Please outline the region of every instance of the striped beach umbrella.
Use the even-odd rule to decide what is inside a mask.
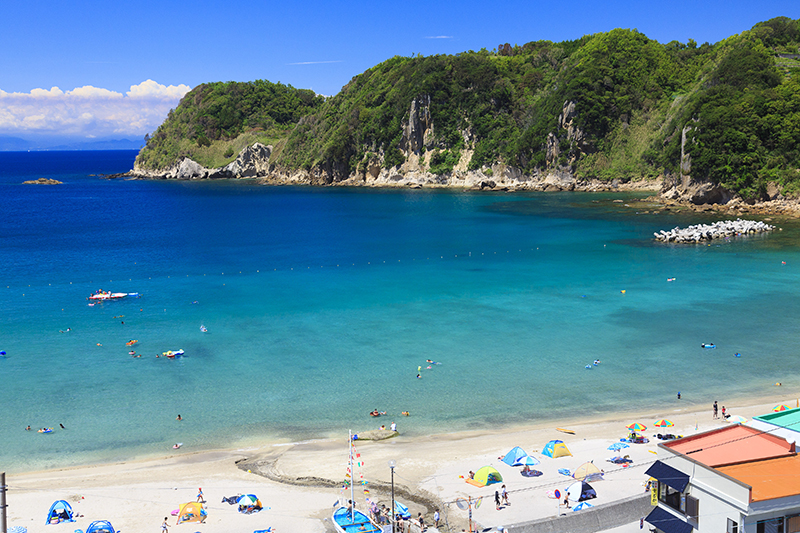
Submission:
[[[647,427],[639,423],[634,423],[627,426],[625,427],[629,430],[635,432],[640,432],[644,431],[648,428]]]
[[[790,409],[792,408],[784,404],[782,404],[774,407],[773,410],[774,412],[778,412],[785,411]]]
[[[618,451],[622,449],[630,447],[629,446],[629,445],[622,442],[616,442],[614,443],[608,447],[608,450],[614,451]]]
[[[727,418],[727,422],[734,424],[743,424],[747,422],[747,420],[745,417],[738,415],[734,415]]]
[[[673,427],[674,423],[670,421],[665,419],[662,419],[654,423],[654,426],[659,427]]]

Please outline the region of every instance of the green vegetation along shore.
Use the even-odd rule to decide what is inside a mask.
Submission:
[[[424,173],[437,179],[455,172],[476,173],[488,180],[499,166],[528,177],[555,173],[580,180],[625,181],[665,177],[674,181],[690,176],[751,200],[800,194],[800,21],[779,16],[717,43],[659,43],[634,30],[619,29],[558,43],[538,41],[452,55],[393,57],[354,77],[337,95],[325,98],[308,91],[265,81],[202,84],[190,91],[148,141],[135,162],[138,170],[154,172],[188,157],[208,169],[230,164],[244,147],[256,142],[273,146],[269,160],[271,173],[315,176],[320,183],[355,182],[383,173]]]

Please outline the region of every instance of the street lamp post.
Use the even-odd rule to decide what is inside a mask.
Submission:
[[[388,465],[391,471],[391,497],[390,510],[391,516],[390,518],[392,526],[392,533],[395,533],[395,506],[394,483],[394,470],[396,465],[396,461],[392,459],[388,461]]]

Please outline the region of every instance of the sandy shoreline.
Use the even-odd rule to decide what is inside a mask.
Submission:
[[[346,437],[282,445],[199,452],[162,458],[8,475],[8,526],[26,526],[30,532],[45,530],[44,518],[52,502],[65,498],[82,516],[77,522],[47,527],[47,531],[72,531],[77,528],[85,529],[92,520],[108,519],[116,528],[128,531],[155,530],[167,515],[172,526],[176,520],[170,514],[179,504],[195,500],[199,486],[203,488],[209,515],[202,532],[266,529],[271,526],[280,531],[325,532],[331,509],[341,490],[334,485],[343,479],[347,461]],[[503,475],[512,505],[497,511],[490,500],[474,511],[474,518],[484,526],[506,525],[556,515],[558,506],[546,493],[557,488],[563,491],[571,480],[557,471],[563,467],[571,470],[590,460],[606,472],[605,479],[595,484],[598,505],[641,493],[645,470],[657,457],[657,433],[692,434],[726,424],[712,418],[710,407],[683,406],[676,401],[674,409],[641,410],[634,415],[563,423],[574,435],[558,432],[551,422],[544,425],[500,430],[448,433],[419,437],[398,437],[382,441],[360,441],[356,444],[364,462],[362,471],[374,499],[386,502],[390,499],[381,488],[388,487],[390,475],[388,460],[396,459],[395,484],[399,500],[407,502],[415,514],[423,511],[430,522],[433,502],[452,502],[461,497],[485,497],[492,500],[497,485],[478,489],[464,482],[462,476],[485,465],[492,465]],[[614,454],[606,448],[625,434],[624,425],[634,422],[645,423],[650,442],[623,450],[634,462],[625,469],[605,461]],[[748,417],[768,413],[776,403],[797,404],[786,389],[776,389],[771,401],[725,402],[729,413]],[[517,445],[542,461],[536,468],[544,475],[528,479],[519,474],[520,467],[507,467],[498,457]],[[255,493],[267,508],[254,516],[240,515],[233,506],[221,502],[222,497],[241,493]],[[564,440],[574,457],[543,458],[539,452],[550,439]],[[467,513],[450,504],[441,509],[454,531],[464,527]],[[669,418],[676,426],[662,429],[651,426],[659,418]],[[297,484],[277,482],[258,474],[259,469],[271,477],[292,481]],[[421,503],[405,498],[408,493]]]

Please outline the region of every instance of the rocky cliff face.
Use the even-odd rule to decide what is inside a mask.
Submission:
[[[169,168],[153,171],[135,167],[128,175],[136,178],[189,180],[231,178],[257,178],[265,184],[290,184],[386,187],[430,187],[502,190],[534,190],[549,191],[572,190],[608,190],[625,189],[658,190],[660,182],[647,182],[629,183],[576,180],[568,169],[552,169],[527,175],[519,168],[499,163],[479,170],[469,170],[468,165],[472,157],[475,139],[471,127],[461,132],[464,142],[459,161],[451,172],[439,175],[429,172],[431,155],[435,151],[434,138],[434,126],[430,111],[431,97],[423,94],[410,103],[408,118],[403,124],[400,146],[406,161],[400,166],[388,169],[384,167],[382,154],[374,154],[371,159],[362,162],[354,172],[335,162],[325,162],[309,170],[282,168],[270,163],[272,147],[256,143],[243,149],[232,163],[220,168],[209,169],[186,157]],[[570,144],[571,159],[577,157],[580,150],[589,148],[584,133],[575,123],[576,112],[575,102],[564,103],[558,126],[566,131],[566,137]],[[548,161],[557,162],[560,153],[557,136],[551,135],[548,141]]]

